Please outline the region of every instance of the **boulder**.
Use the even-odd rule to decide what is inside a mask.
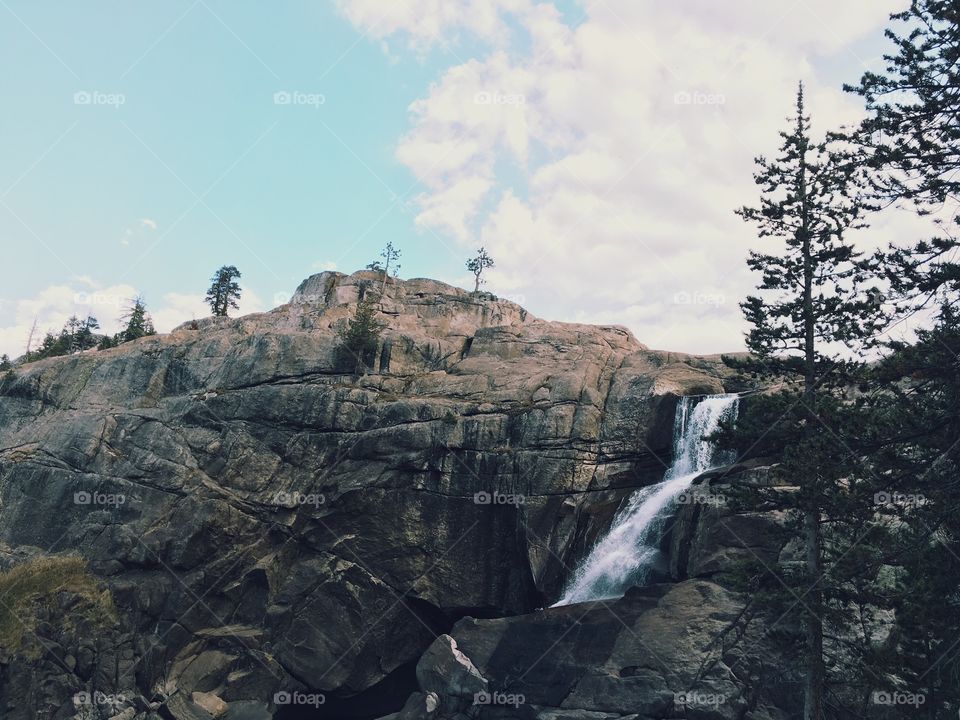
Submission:
[[[430,646],[418,662],[416,670],[417,680],[420,687],[425,693],[435,693],[439,696],[445,696],[459,698],[472,698],[474,695],[488,691],[488,683],[469,659],[457,647],[457,642],[450,636],[445,634],[439,636]]]

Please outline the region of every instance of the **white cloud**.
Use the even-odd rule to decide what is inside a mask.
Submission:
[[[409,46],[422,50],[439,43],[446,43],[461,30],[494,41],[505,34],[505,27],[502,16],[504,12],[516,11],[530,5],[529,0],[405,0],[401,2],[384,2],[380,0],[337,0],[337,5],[350,21],[370,37],[381,40],[395,34],[399,34],[405,37]]]
[[[140,223],[141,227],[146,228],[152,231],[157,230],[158,226],[157,222],[155,220],[148,218],[141,218]]]
[[[101,332],[114,333],[121,327],[119,318],[130,299],[136,296],[137,290],[129,285],[100,286],[88,277],[77,278],[77,286],[65,285],[49,286],[31,298],[23,299],[16,302],[8,325],[0,327],[0,352],[17,358],[25,351],[32,324],[36,319],[36,332],[33,339],[33,347],[38,346],[46,332],[59,330],[72,314],[82,318],[89,314],[97,318],[101,326]]]
[[[32,324],[36,318],[36,331],[33,342],[35,349],[47,331],[58,331],[73,314],[82,318],[90,314],[100,322],[100,332],[112,334],[122,329],[121,317],[132,301],[139,293],[138,289],[126,284],[103,286],[85,276],[77,278],[75,284],[49,286],[33,297],[13,302],[4,301],[2,309],[11,304],[9,324],[0,327],[0,354],[18,357],[24,353]],[[174,327],[193,318],[207,317],[210,313],[203,294],[166,293],[158,304],[147,299],[147,306],[158,332],[168,332]],[[263,311],[266,307],[260,297],[246,288],[239,303],[239,310],[230,314],[241,315]]]
[[[670,5],[608,0],[584,2],[585,20],[572,28],[552,3],[488,2],[499,18],[464,16],[469,1],[395,3],[386,18],[377,14],[373,0],[341,1],[341,8],[361,29],[381,40],[396,34],[418,48],[467,32],[487,42],[483,57],[466,58],[446,70],[410,108],[411,129],[400,139],[396,154],[427,190],[419,196],[416,224],[469,247],[485,244],[498,263],[489,274],[490,290],[524,295],[531,310],[551,319],[626,323],[643,343],[671,349],[706,353],[739,348],[744,327],[738,303],[755,285],[744,264],[748,249],[759,245],[754,231],[733,215],[734,207],[756,203],[752,157],[775,150],[800,79],[804,81],[816,132],[858,119],[860,102],[816,73],[825,62],[849,66],[851,81],[864,69],[848,46],[869,33],[879,38],[888,15],[905,4],[900,0],[860,0],[839,4],[826,0],[751,0],[730,4],[698,0]],[[893,235],[888,220],[865,241]]]

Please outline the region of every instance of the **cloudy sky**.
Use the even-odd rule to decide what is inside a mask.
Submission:
[[[857,120],[861,103],[840,90],[868,68],[881,69],[886,17],[906,0],[676,0],[555,0],[294,0],[271,4],[232,0],[174,0],[150,4],[110,0],[0,0],[0,94],[0,232],[6,260],[0,267],[0,351],[19,356],[34,318],[41,330],[57,327],[71,314],[91,312],[111,331],[129,297],[143,294],[161,332],[205,312],[202,295],[215,268],[233,263],[243,271],[243,313],[266,309],[284,300],[303,277],[327,268],[351,272],[372,261],[388,240],[402,248],[402,277],[433,277],[468,287],[463,261],[477,246],[485,245],[498,262],[487,287],[547,319],[624,324],[651,347],[701,353],[740,349],[743,329],[738,303],[755,283],[743,263],[748,248],[762,246],[732,210],[757,198],[751,178],[753,156],[774,150],[799,80],[806,82],[815,130]],[[917,233],[905,212],[885,214],[860,240],[866,248]]]

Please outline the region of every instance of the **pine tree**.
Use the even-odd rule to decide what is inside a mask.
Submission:
[[[802,539],[801,561],[780,569],[782,576],[768,589],[772,596],[783,593],[777,582],[802,601],[793,605],[802,614],[804,653],[804,720],[820,720],[825,717],[824,626],[831,621],[831,589],[824,586],[825,556],[835,555],[832,535],[829,548],[824,545],[824,521],[833,522],[839,509],[846,509],[847,520],[859,520],[870,511],[850,481],[841,487],[856,459],[834,429],[842,424],[846,411],[835,391],[853,365],[836,356],[840,348],[853,349],[879,331],[883,309],[862,282],[869,265],[854,249],[847,234],[864,226],[864,216],[870,207],[863,194],[864,180],[856,157],[835,141],[813,141],[801,84],[790,131],[780,133],[783,140],[777,159],[758,158],[755,180],[761,191],[760,206],[740,208],[736,213],[759,228],[759,236],[780,239],[784,245],[778,254],[750,252],[748,266],[761,274],[760,295],[748,297],[741,307],[750,326],[746,342],[755,359],[747,364],[761,380],[784,382],[784,390],[753,405],[751,419],[735,432],[741,449],[763,450],[781,459],[780,470],[798,487],[795,493],[758,493],[755,501],[784,509]]]
[[[957,258],[960,191],[960,13],[960,5],[954,0],[913,0],[907,10],[890,16],[895,25],[885,32],[894,45],[893,53],[884,56],[888,66],[883,73],[866,72],[858,85],[844,88],[863,97],[869,114],[857,134],[875,171],[874,188],[879,198],[892,202],[903,200],[916,207],[922,214],[941,213],[937,220],[943,232],[906,248],[894,247],[884,261],[891,287],[898,295],[921,301],[940,294],[940,302],[956,303],[960,281],[960,262]]]
[[[336,362],[339,369],[348,370],[356,375],[360,375],[373,367],[383,325],[376,320],[376,307],[368,298],[358,302],[354,317],[349,320],[347,325],[339,334],[341,341],[336,353]]]
[[[13,368],[13,364],[8,355],[9,354],[0,355],[0,372],[10,370]]]
[[[121,342],[127,342],[138,339],[142,337],[156,334],[152,321],[146,310],[145,302],[140,295],[133,300],[132,304],[120,318],[126,321],[126,326],[118,335],[117,341]]]
[[[384,259],[382,270],[383,275],[380,293],[382,298],[384,294],[390,271],[392,265],[398,261],[402,252],[397,248],[395,248],[392,242],[388,242],[381,255]],[[394,276],[396,277],[399,273],[400,265],[397,263],[394,267]]]
[[[78,322],[73,333],[73,340],[72,345],[75,351],[84,351],[95,347],[99,341],[99,336],[92,331],[99,329],[99,323],[97,319],[89,315],[84,320]]]
[[[235,280],[241,278],[241,273],[236,267],[232,266],[222,266],[213,276],[204,301],[210,305],[213,316],[227,316],[229,309],[237,309],[241,292],[241,288]]]
[[[960,5],[954,0],[912,0],[908,9],[894,15],[886,35],[893,45],[883,73],[866,72],[857,86],[845,88],[864,97],[868,114],[857,137],[871,161],[874,191],[879,199],[912,207],[922,216],[934,214],[938,235],[906,245],[895,245],[877,257],[893,292],[897,313],[906,317],[920,307],[938,308],[932,328],[919,330],[913,343],[890,342],[891,353],[864,378],[862,403],[870,418],[861,429],[873,475],[884,478],[886,497],[899,492],[908,503],[892,503],[884,511],[893,516],[899,531],[891,537],[890,564],[903,574],[894,594],[900,640],[889,671],[925,697],[928,717],[942,717],[948,702],[952,718],[960,701],[960,598],[955,585],[960,566],[960,365],[960,266],[958,228],[960,213]]]
[[[475,284],[474,293],[478,292],[480,284],[484,282],[481,277],[483,272],[488,268],[494,267],[494,262],[493,258],[489,256],[484,247],[480,247],[475,257],[469,259],[466,263],[466,267],[475,277]]]

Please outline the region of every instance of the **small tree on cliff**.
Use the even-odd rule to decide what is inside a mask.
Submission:
[[[228,309],[237,309],[239,299],[241,295],[241,289],[236,280],[241,277],[241,273],[236,266],[222,266],[213,276],[204,301],[209,305],[214,316],[228,316]]]
[[[392,265],[394,266],[394,277],[399,273],[400,266],[398,263],[401,253],[400,249],[394,247],[393,242],[388,242],[381,255],[384,259],[382,270],[383,275],[380,293],[383,296]]]
[[[760,295],[749,297],[741,304],[750,327],[746,342],[755,359],[751,369],[764,378],[787,378],[787,390],[756,405],[753,418],[736,431],[741,448],[760,447],[781,459],[781,469],[799,489],[794,493],[773,493],[762,499],[786,511],[802,540],[802,562],[781,570],[770,591],[774,594],[787,590],[802,621],[805,650],[804,673],[804,720],[822,720],[825,716],[824,622],[830,613],[831,588],[826,586],[824,561],[834,550],[823,547],[824,514],[839,512],[862,517],[871,511],[867,498],[848,478],[857,462],[833,428],[846,411],[830,389],[852,364],[835,357],[839,344],[851,349],[875,334],[881,323],[881,306],[862,284],[868,267],[851,245],[847,231],[865,226],[862,219],[869,206],[863,197],[864,179],[856,157],[828,143],[812,140],[801,84],[797,94],[795,115],[775,160],[758,158],[755,180],[761,191],[760,206],[740,208],[736,213],[759,228],[759,236],[783,241],[779,254],[749,253],[748,266],[761,274]]]
[[[481,276],[486,269],[494,267],[494,261],[485,250],[482,246],[477,252],[476,256],[472,257],[466,263],[466,267],[475,277],[475,284],[474,293],[479,292],[479,287],[484,281]]]
[[[372,368],[375,362],[381,332],[384,326],[376,320],[376,306],[368,298],[358,302],[354,316],[348,321],[347,326],[339,331],[340,344],[337,349],[335,359],[338,369],[360,375]]]
[[[116,340],[120,342],[128,342],[142,337],[156,334],[152,321],[146,310],[146,306],[142,297],[138,296],[133,300],[132,304],[120,319],[126,320],[126,326],[118,335]]]

